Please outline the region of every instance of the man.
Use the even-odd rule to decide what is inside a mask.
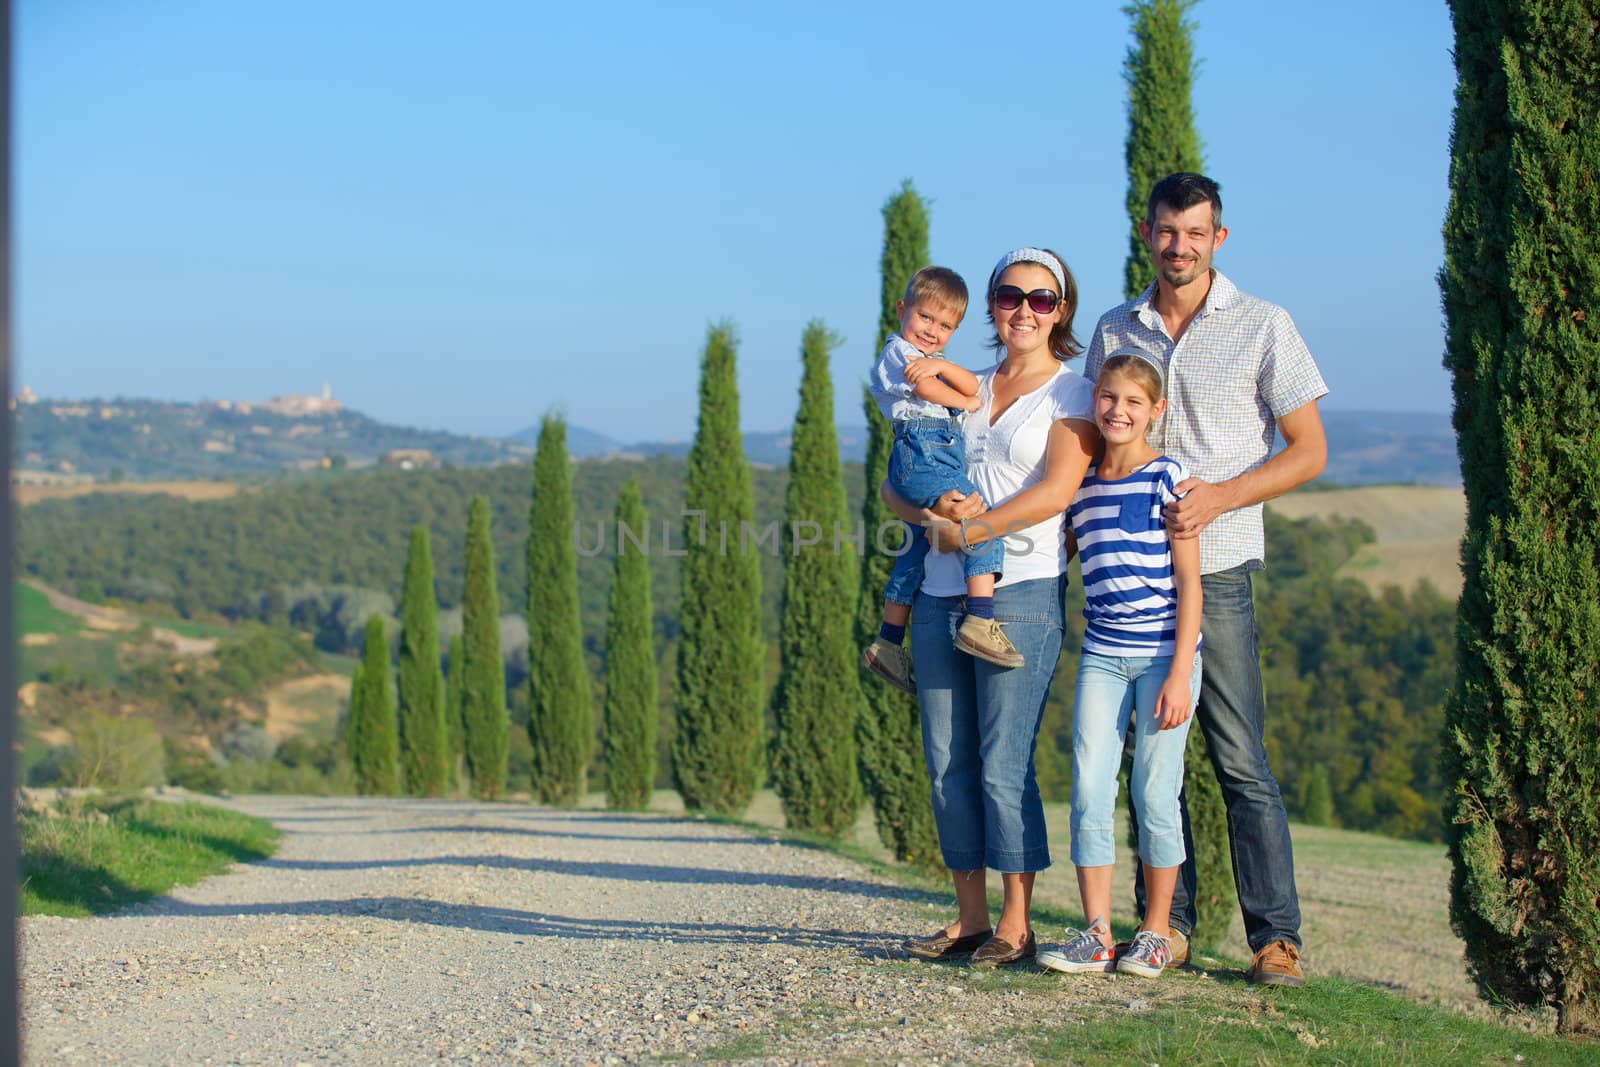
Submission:
[[[1085,373],[1092,382],[1106,356],[1124,347],[1149,352],[1164,369],[1168,408],[1151,438],[1155,448],[1183,463],[1195,475],[1175,487],[1183,496],[1164,510],[1172,537],[1201,539],[1203,672],[1197,719],[1208,743],[1226,804],[1238,896],[1252,953],[1250,981],[1261,984],[1302,985],[1300,917],[1286,813],[1263,744],[1265,710],[1251,592],[1251,571],[1261,568],[1265,556],[1262,504],[1318,476],[1326,463],[1326,441],[1316,401],[1328,392],[1308,350],[1285,310],[1241,292],[1211,264],[1226,238],[1217,183],[1199,174],[1178,172],[1156,183],[1139,230],[1152,252],[1158,278],[1142,294],[1102,316],[1089,343]],[[1175,962],[1184,963],[1195,920],[1193,849],[1186,810],[1183,821],[1188,856],[1170,910]],[[1287,447],[1271,456],[1275,427]]]

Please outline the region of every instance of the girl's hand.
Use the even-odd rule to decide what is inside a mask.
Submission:
[[[911,360],[907,363],[904,373],[907,382],[913,386],[925,379],[939,375],[951,366],[948,361],[942,358],[931,356]]]
[[[1192,713],[1191,695],[1188,680],[1188,672],[1181,676],[1174,672],[1168,675],[1158,695],[1154,715],[1155,720],[1160,730],[1168,730],[1181,725],[1188,720]]]

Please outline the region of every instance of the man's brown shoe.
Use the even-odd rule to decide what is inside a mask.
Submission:
[[[992,938],[992,929],[975,934],[952,938],[942,929],[926,937],[906,939],[902,946],[910,955],[929,960],[942,960],[971,954]]]
[[[1283,939],[1276,939],[1254,954],[1248,977],[1252,984],[1300,987],[1304,985],[1304,975],[1300,963],[1299,948]]]
[[[1190,957],[1190,944],[1188,936],[1174,928],[1169,927],[1169,942],[1171,953],[1164,969],[1173,970],[1187,967]],[[1131,941],[1118,941],[1113,948],[1114,958],[1119,959],[1131,946]]]
[[[994,967],[1013,964],[1033,959],[1038,954],[1035,934],[1030,930],[1023,942],[1020,946],[1015,946],[997,936],[989,938],[973,955],[970,962],[973,967]]]

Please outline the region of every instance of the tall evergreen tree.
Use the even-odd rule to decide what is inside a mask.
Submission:
[[[412,531],[403,583],[398,669],[398,716],[401,783],[404,793],[417,796],[441,796],[448,782],[449,750],[444,705],[445,696],[438,637],[437,604],[428,527],[418,524]]]
[[[533,749],[533,786],[543,802],[561,806],[575,806],[586,791],[586,773],[593,746],[594,729],[590,681],[583,653],[580,623],[571,472],[566,446],[566,425],[561,415],[549,414],[542,420],[535,457],[527,562],[530,711],[529,731]]]
[[[1600,487],[1600,240],[1594,224],[1600,214],[1600,4],[1596,0],[1454,0],[1456,89],[1442,290],[1468,523],[1462,546],[1463,591],[1458,606],[1457,681],[1447,701],[1444,743],[1452,923],[1464,941],[1470,971],[1486,997],[1522,1005],[1553,1005],[1567,1034],[1600,1033],[1600,652]]]
[[[1148,193],[1161,178],[1179,171],[1196,172],[1203,170],[1201,144],[1196,129],[1191,93],[1197,67],[1192,44],[1193,23],[1187,18],[1196,0],[1135,0],[1123,9],[1131,21],[1134,40],[1124,59],[1124,78],[1128,85],[1129,103],[1125,155],[1128,178],[1126,200],[1129,222],[1124,294],[1131,299],[1149,286],[1156,273],[1150,253],[1136,225],[1146,218]]]
[[[482,799],[498,799],[505,788],[509,745],[505,671],[500,638],[499,609],[488,497],[479,495],[470,501],[465,547],[465,566],[459,660],[452,644],[451,677],[459,676],[459,711],[463,734],[462,750],[470,780],[472,796]]]
[[[1201,141],[1196,131],[1191,91],[1197,67],[1192,44],[1193,23],[1187,17],[1196,0],[1136,0],[1123,9],[1129,15],[1134,40],[1125,57],[1124,74],[1129,93],[1128,130],[1124,148],[1128,176],[1129,250],[1125,265],[1124,294],[1131,299],[1149,286],[1156,274],[1150,252],[1138,231],[1138,223],[1146,218],[1148,195],[1158,180],[1177,171],[1202,171]],[[1191,729],[1186,754],[1184,792],[1194,846],[1197,888],[1197,931],[1208,940],[1221,942],[1228,932],[1237,908],[1225,803],[1210,760],[1208,745],[1201,731]]]
[[[458,632],[451,639],[448,645],[445,708],[445,718],[448,736],[448,752],[449,780],[452,787],[463,781],[464,761],[464,728],[462,714],[464,641],[463,633]]]
[[[354,762],[354,754],[362,741],[359,731],[363,724],[359,709],[361,697],[364,691],[362,663],[358,660],[353,669],[348,699],[348,705],[343,727],[342,738],[345,744],[346,753]]]
[[[752,481],[740,438],[736,376],[736,341],[731,323],[710,326],[702,362],[697,430],[688,460],[680,616],[681,636],[675,692],[676,729],[672,747],[674,781],[687,809],[736,814],[746,808],[762,773],[762,711],[764,651],[760,633],[760,578],[756,546],[743,545],[744,525],[753,523]]]
[[[887,685],[859,667],[858,682],[864,700],[855,731],[860,774],[873,807],[879,837],[898,859],[933,869],[942,867],[923,757],[917,698]],[[857,647],[864,647],[876,636],[882,617],[884,592],[894,559],[878,550],[878,531],[895,530],[895,516],[880,500],[877,488],[886,477],[893,429],[863,388],[863,409],[868,428],[865,478],[867,489],[861,511],[866,542],[859,578],[855,635]],[[925,203],[907,179],[883,206],[884,235],[880,266],[880,326],[872,357],[900,326],[894,310],[913,274],[928,263],[928,221]],[[884,535],[884,548],[899,548],[899,532]]]
[[[774,698],[775,735],[772,753],[773,778],[789,827],[839,836],[853,827],[861,798],[853,731],[862,713],[860,684],[853,668],[857,655],[852,624],[852,569],[834,536],[846,527],[846,498],[839,455],[829,363],[837,338],[817,319],[805,327],[802,343],[803,374],[791,448],[783,536],[784,580],[779,641],[781,666]]]
[[[648,519],[637,480],[631,477],[622,487],[616,508],[617,552],[613,565],[605,638],[606,685],[603,729],[608,807],[621,810],[639,810],[649,806],[655,778],[658,679],[652,628],[652,604],[649,560],[643,551],[623,538],[624,528],[646,537]]]
[[[357,699],[353,700],[352,742],[351,755],[357,792],[366,795],[387,795],[396,793],[398,785],[397,767],[398,747],[396,715],[390,678],[390,654],[383,618],[375,614],[369,617],[365,631],[362,662],[360,667],[361,689]]]

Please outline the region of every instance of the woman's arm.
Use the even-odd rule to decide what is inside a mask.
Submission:
[[[953,524],[982,513],[985,506],[981,496],[977,494],[966,495],[954,490],[946,492],[932,508],[918,508],[897,494],[886,478],[880,485],[880,499],[901,519],[914,525],[933,526],[940,523]]]
[[[1099,442],[1099,435],[1091,421],[1075,419],[1062,419],[1051,423],[1047,443],[1044,475],[1039,482],[1022,490],[986,512],[978,519],[965,524],[964,532],[967,545],[982,544],[998,536],[1024,529],[1066,510],[1078,489]],[[930,530],[930,541],[936,549],[947,550],[959,547],[963,530],[941,527]]]
[[[1199,557],[1199,542],[1197,538],[1181,537],[1169,533],[1175,590],[1177,594],[1177,620],[1175,646],[1168,676],[1159,692],[1155,710],[1155,719],[1160,729],[1169,729],[1180,725],[1190,717],[1196,695],[1189,691],[1196,645],[1199,640],[1203,605]]]

